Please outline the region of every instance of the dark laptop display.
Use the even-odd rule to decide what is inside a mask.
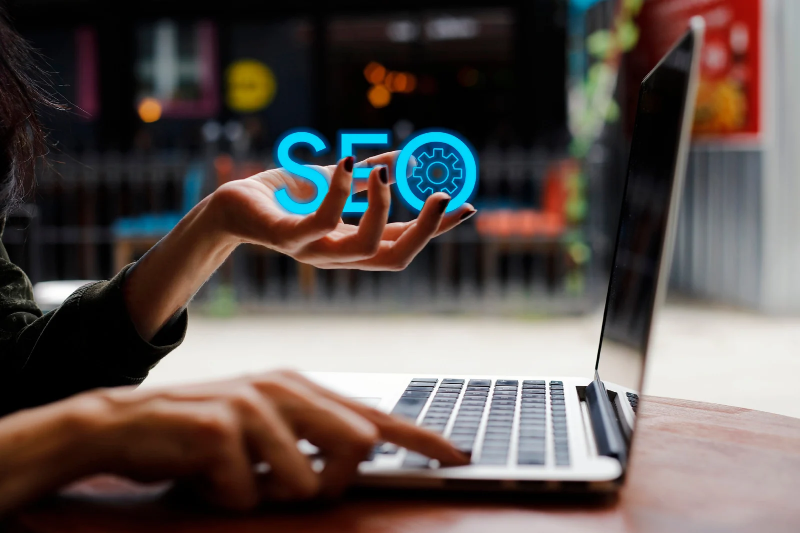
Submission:
[[[651,321],[659,286],[659,275],[668,276],[669,264],[661,273],[659,268],[666,238],[676,173],[687,92],[691,73],[694,36],[690,31],[649,75],[641,84],[626,183],[621,209],[617,240],[596,367],[601,380],[640,390],[650,332]]]

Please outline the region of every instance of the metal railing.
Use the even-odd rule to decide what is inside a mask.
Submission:
[[[213,301],[224,288],[240,307],[251,309],[309,310],[404,311],[578,313],[593,309],[603,293],[605,276],[596,258],[608,253],[608,236],[598,229],[602,210],[592,208],[583,224],[569,229],[583,239],[595,255],[585,264],[576,266],[569,260],[564,236],[493,236],[479,233],[473,220],[434,240],[405,271],[392,273],[317,270],[299,264],[289,258],[255,246],[241,246],[198,296],[199,303]],[[56,164],[54,170],[40,175],[35,196],[35,223],[28,223],[25,231],[10,228],[3,240],[11,250],[25,247],[38,264],[29,270],[34,281],[108,278],[114,274],[121,239],[113,233],[113,223],[121,217],[180,210],[183,178],[191,164],[202,163],[207,170],[203,192],[209,193],[218,185],[212,156],[193,159],[187,155],[153,158],[104,154]],[[546,154],[514,149],[481,153],[480,189],[475,203],[480,207],[537,207],[550,158]],[[593,206],[601,195],[599,170],[588,172],[589,196]],[[396,200],[393,205],[392,220],[407,220],[413,216]],[[261,159],[265,168],[271,164],[267,157]]]

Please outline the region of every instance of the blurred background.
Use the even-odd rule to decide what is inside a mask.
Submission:
[[[667,306],[659,321],[645,392],[745,406],[800,416],[792,379],[800,369],[800,318],[800,218],[794,204],[800,197],[800,103],[800,44],[793,29],[800,23],[800,6],[792,0],[645,0],[409,1],[398,7],[362,1],[292,2],[143,0],[110,4],[96,0],[19,0],[6,6],[19,30],[42,52],[57,88],[73,109],[46,117],[51,132],[53,169],[42,171],[34,197],[13,214],[3,239],[13,260],[30,274],[42,307],[55,305],[84,280],[109,278],[163,237],[191,207],[221,184],[273,167],[272,143],[290,127],[313,127],[334,143],[339,128],[390,128],[396,145],[417,129],[440,126],[460,132],[476,147],[481,162],[476,216],[427,247],[407,270],[399,273],[321,271],[257,247],[241,246],[194,299],[188,341],[152,373],[151,383],[210,377],[280,365],[312,370],[511,373],[592,375],[639,82],[686,27],[691,15],[704,15],[708,27],[687,178]],[[407,220],[413,216],[395,199],[392,220]]]

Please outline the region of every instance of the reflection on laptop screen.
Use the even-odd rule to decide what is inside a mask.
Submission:
[[[692,61],[693,37],[690,32],[642,82],[633,134],[626,186],[623,196],[616,246],[596,367],[601,379],[636,390],[640,388],[658,284],[659,268],[666,235],[685,102]]]

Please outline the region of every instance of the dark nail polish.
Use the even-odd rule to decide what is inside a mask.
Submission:
[[[473,216],[477,211],[477,210],[472,209],[474,210],[467,211],[461,215],[460,220],[463,221]]]
[[[380,179],[383,184],[387,184],[388,182],[388,174],[387,167],[384,166],[379,169],[379,175]]]
[[[344,169],[348,172],[352,172],[353,170],[354,162],[354,158],[351,156],[347,156],[349,157],[345,158],[344,165]]]
[[[444,213],[451,199],[452,198],[447,198],[440,201],[439,206],[440,213]]]

